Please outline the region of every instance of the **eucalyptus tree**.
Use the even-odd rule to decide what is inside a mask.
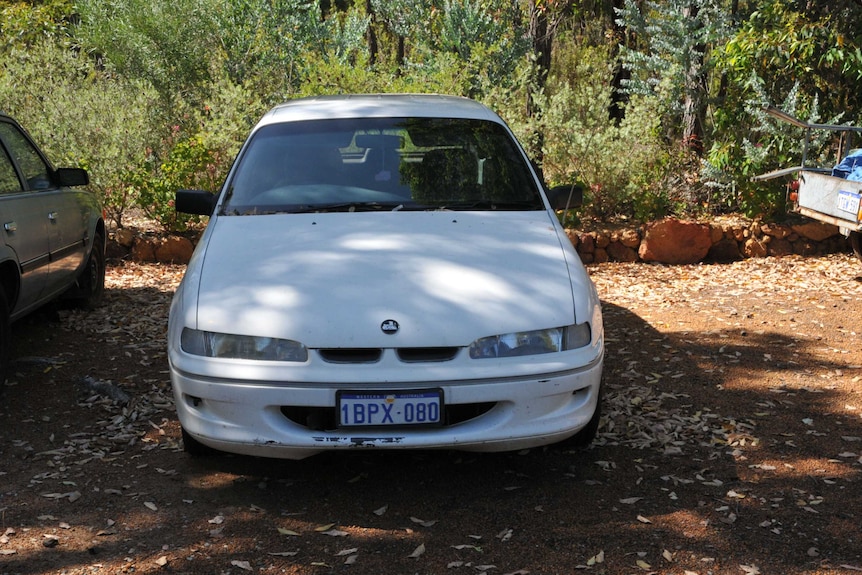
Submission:
[[[862,108],[862,94],[858,89],[858,84],[862,79],[862,0],[836,0],[828,2],[773,0],[760,0],[750,3],[737,31],[728,41],[721,55],[721,64],[741,87],[752,74],[763,80],[765,92],[776,102],[784,98],[794,85],[798,84],[801,94],[819,98],[826,114],[844,112],[853,117]]]
[[[734,197],[727,204],[739,206],[751,213],[780,212],[783,204],[785,180],[777,179],[752,183],[751,176],[800,162],[804,137],[802,130],[768,117],[762,111],[765,106],[773,106],[802,119],[815,123],[847,122],[862,126],[862,95],[857,88],[862,76],[862,0],[836,0],[829,2],[793,0],[739,0],[738,27],[720,50],[716,51],[718,66],[725,79],[720,105],[715,112],[715,134],[708,154],[705,174],[710,182],[720,190],[733,190]],[[809,157],[820,156],[825,163],[829,155],[834,162],[837,142],[822,138],[810,143]]]
[[[217,50],[212,5],[215,0],[100,0],[81,0],[78,4],[81,19],[74,36],[83,49],[122,76],[147,81],[161,94],[170,99],[179,95],[188,96],[211,79],[212,54]]]
[[[647,0],[641,2],[625,0],[623,8],[618,11],[619,23],[632,38],[622,49],[624,64],[631,73],[624,85],[630,93],[654,95],[660,99],[666,112],[665,127],[670,132],[676,134],[684,145],[695,150],[701,149],[705,133],[705,116],[709,99],[709,87],[714,64],[711,51],[723,43],[732,31],[729,7],[721,0]]]
[[[366,9],[374,22],[382,24],[387,31],[395,38],[394,62],[396,67],[400,70],[404,63],[406,55],[406,38],[422,41],[423,36],[427,36],[427,28],[433,6],[432,0],[366,0]],[[373,65],[377,62],[379,48],[373,26],[369,26],[369,60]]]
[[[210,87],[225,79],[239,85],[253,85],[258,92],[269,94],[276,100],[289,96],[303,80],[305,55],[312,52],[328,51],[342,57],[356,48],[356,36],[364,33],[366,23],[352,14],[343,19],[324,18],[319,1],[311,0],[80,0],[78,5],[82,21],[75,33],[83,48],[97,54],[121,74],[149,81],[167,100],[178,98],[203,101]]]

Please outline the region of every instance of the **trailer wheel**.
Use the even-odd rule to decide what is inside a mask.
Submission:
[[[849,241],[854,253],[859,260],[862,261],[862,234],[859,232],[851,232],[849,236]]]

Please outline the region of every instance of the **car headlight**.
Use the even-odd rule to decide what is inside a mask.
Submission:
[[[307,348],[301,343],[285,339],[216,333],[184,328],[181,335],[181,348],[187,353],[206,357],[291,362],[305,362],[308,357]]]
[[[474,359],[489,358],[510,357],[550,353],[580,348],[588,345],[591,341],[591,332],[589,322],[565,327],[505,334],[481,338],[473,342],[470,346],[470,357]]]

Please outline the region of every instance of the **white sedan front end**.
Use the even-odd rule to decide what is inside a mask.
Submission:
[[[298,101],[267,115],[251,135],[226,183],[171,308],[168,339],[172,383],[187,450],[203,447],[243,454],[298,459],[331,449],[457,449],[475,451],[507,451],[554,443],[574,436],[588,443],[598,426],[603,334],[600,304],[594,287],[553,212],[523,154],[501,120],[476,103],[456,98],[384,96]],[[318,145],[314,158],[332,157],[328,148],[338,149],[335,161],[299,177],[307,158],[261,185],[273,148],[291,158]],[[374,159],[371,141],[398,144],[389,166]],[[461,165],[454,180],[449,165],[433,165],[435,154]],[[455,143],[470,151],[466,161],[453,160]],[[455,193],[453,187],[465,179],[469,185]],[[321,106],[328,112],[325,118],[314,116]],[[391,105],[370,107],[382,98]],[[361,180],[373,166],[373,179]]]

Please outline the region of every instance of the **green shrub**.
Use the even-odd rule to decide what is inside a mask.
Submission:
[[[762,88],[762,81],[755,77],[747,85],[753,95],[745,104],[744,110],[734,114],[724,111],[716,115],[720,136],[714,140],[704,161],[701,177],[705,184],[714,190],[713,211],[738,211],[750,216],[763,216],[769,218],[781,218],[785,211],[785,191],[786,179],[779,178],[763,181],[753,181],[753,177],[778,169],[801,165],[805,130],[767,115],[763,109],[770,103]],[[820,122],[818,100],[804,98],[795,87],[777,107],[791,115],[815,124]],[[830,133],[815,130],[811,132],[807,165],[830,165]],[[837,123],[840,119],[834,118],[827,123]]]
[[[38,2],[12,1],[0,1],[0,54],[16,48],[21,48],[38,44],[48,38],[55,39],[65,37],[69,27],[69,16],[74,12],[73,3],[69,0],[43,0]]]
[[[161,122],[157,114],[156,95],[146,84],[122,79],[97,68],[87,56],[45,40],[25,50],[17,48],[9,51],[0,66],[0,99],[5,111],[18,119],[57,165],[86,167],[90,172],[91,188],[101,195],[109,218],[118,226],[122,226],[123,214],[135,203],[135,191],[130,185],[129,177],[132,170],[143,161]]]
[[[633,95],[626,109],[625,118],[618,126],[608,118],[611,95],[607,52],[605,48],[569,46],[565,59],[566,75],[558,74],[549,85],[541,118],[541,130],[544,135],[544,171],[549,183],[583,181],[587,186],[583,213],[601,220],[619,216],[645,218],[664,215],[669,205],[662,187],[671,159],[659,132],[660,126],[656,99]]]
[[[165,159],[161,162],[152,157],[135,176],[133,180],[138,192],[138,203],[146,215],[160,224],[166,231],[179,232],[187,230],[190,225],[200,221],[200,216],[178,213],[174,207],[174,200],[177,189],[199,189],[215,191],[222,177],[219,152],[204,145],[203,139],[199,134],[188,138],[178,139],[169,143],[169,150]],[[175,127],[173,134],[179,134],[179,127]]]

